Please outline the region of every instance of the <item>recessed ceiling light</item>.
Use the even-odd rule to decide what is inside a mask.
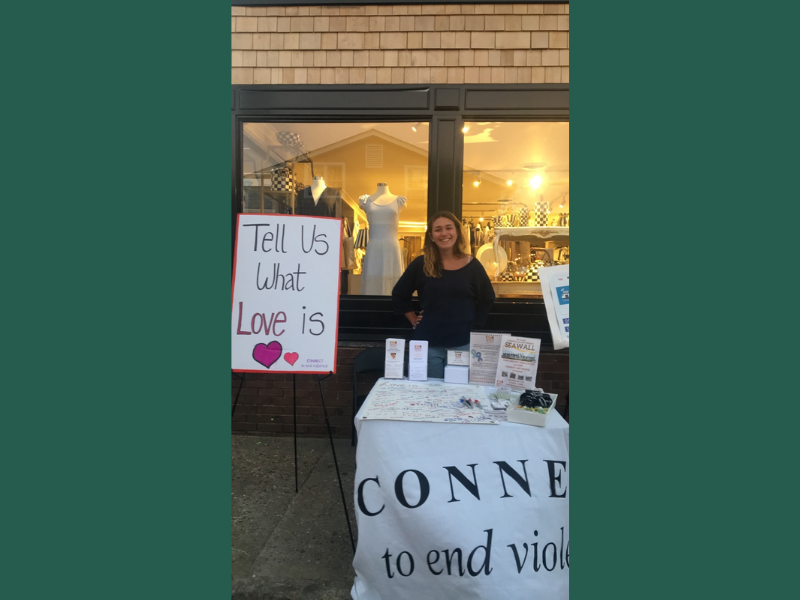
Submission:
[[[523,165],[523,169],[531,171],[541,169],[547,166],[547,164],[545,163],[531,163]]]

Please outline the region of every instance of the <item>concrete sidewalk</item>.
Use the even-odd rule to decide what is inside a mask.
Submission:
[[[293,437],[267,437],[233,436],[232,447],[232,599],[240,600],[348,599],[355,574],[352,567],[353,556],[329,441],[327,438],[298,438],[298,471],[299,493],[294,492]],[[354,538],[357,534],[353,506],[353,490],[355,470],[355,448],[350,446],[350,440],[339,439],[334,441]]]

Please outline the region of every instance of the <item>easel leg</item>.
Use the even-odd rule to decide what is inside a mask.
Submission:
[[[236,407],[238,403],[239,396],[245,379],[246,373],[242,373],[240,383],[234,403],[232,409],[232,417],[235,412]]]
[[[333,374],[332,372],[328,375],[319,377],[318,382],[326,426],[332,451],[339,486],[349,534],[352,548],[355,555],[356,549],[351,526],[344,492],[334,445],[331,429],[328,418],[326,407],[324,401],[324,397],[321,383],[323,379]]]
[[[294,432],[294,462],[295,482],[296,494],[299,490],[298,483],[298,472],[297,449],[297,412],[296,389],[296,375],[293,373],[293,404],[294,426],[293,428]]]

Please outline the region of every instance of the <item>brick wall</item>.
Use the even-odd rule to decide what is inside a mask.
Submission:
[[[232,7],[232,84],[356,84],[569,83],[569,4],[474,5],[442,4],[428,5],[328,7]]]
[[[247,373],[243,382],[238,372],[232,375],[232,406],[236,401],[236,409],[232,418],[232,429],[234,433],[257,435],[293,435],[292,375]],[[334,437],[349,438],[351,434],[352,412],[353,359],[364,347],[339,346],[337,357],[337,374],[326,379],[322,383],[326,406]],[[316,375],[297,375],[297,432],[304,436],[327,436]],[[564,416],[566,396],[569,392],[569,355],[562,353],[542,353],[537,374],[537,386],[559,395],[557,406],[560,413]],[[378,377],[359,375],[359,394],[367,394]]]

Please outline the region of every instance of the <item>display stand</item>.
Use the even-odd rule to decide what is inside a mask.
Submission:
[[[339,468],[329,420],[323,394],[322,381],[331,376],[334,372],[330,372],[326,375],[322,375],[318,376],[318,384],[325,422],[337,476],[338,483],[352,549],[355,555],[356,549],[353,535]],[[294,373],[292,377],[293,403],[293,421],[294,455],[295,491],[299,492],[298,478],[297,427],[297,407],[296,384],[296,376]],[[241,390],[247,373],[246,372],[241,374],[241,381],[232,410],[232,417],[235,412]]]
[[[495,227],[495,238],[493,244],[495,255],[497,257],[498,248],[501,238],[519,238],[523,240],[539,240],[560,242],[569,241],[569,227]],[[499,277],[499,266],[496,266],[494,276]]]
[[[342,228],[341,219],[327,217],[267,214],[249,215],[240,213],[237,217],[237,229],[232,287],[231,336],[231,365],[234,372],[270,374],[292,374],[292,393],[294,437],[295,492],[299,491],[297,435],[297,375],[317,375],[323,410],[351,542],[355,546],[321,381],[334,373],[337,361],[338,306]],[[262,269],[262,261],[268,261],[269,266]],[[240,393],[232,406],[235,411]],[[241,243],[246,231],[247,243]]]

